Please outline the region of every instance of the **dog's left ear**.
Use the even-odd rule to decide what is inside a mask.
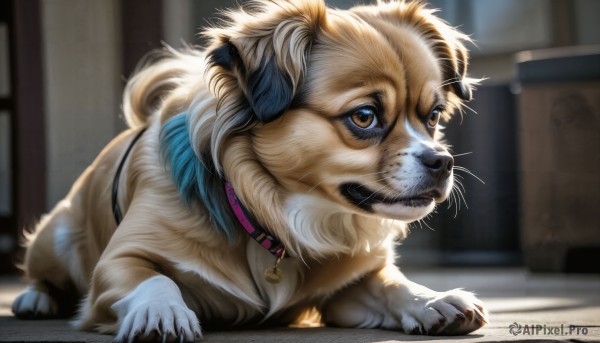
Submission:
[[[436,11],[426,8],[417,2],[404,5],[410,7],[411,5],[415,8],[413,13],[411,13],[413,22],[416,28],[428,39],[429,43],[441,64],[445,79],[443,83],[449,85],[451,89],[461,100],[466,101],[472,100],[473,86],[471,81],[467,76],[468,52],[463,42],[471,42],[470,38],[434,15]]]
[[[267,123],[279,118],[290,105],[302,81],[315,34],[325,20],[326,8],[323,0],[307,0],[295,2],[277,0],[279,1],[255,1],[249,10],[228,13],[228,17],[233,26],[209,29],[206,34],[214,40],[209,50],[208,56],[213,78],[218,83],[217,89],[231,92],[236,84],[252,109],[256,118],[261,122]]]
[[[470,101],[472,97],[472,81],[467,76],[468,52],[463,43],[472,41],[468,36],[451,27],[446,23],[434,15],[435,11],[425,7],[424,3],[417,1],[408,2],[392,0],[388,2],[379,1],[377,5],[367,6],[361,6],[351,9],[357,14],[367,21],[375,19],[383,20],[394,25],[411,26],[426,39],[440,62],[443,72],[444,84],[463,101]]]

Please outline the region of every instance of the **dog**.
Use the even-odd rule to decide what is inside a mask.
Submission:
[[[28,289],[15,300],[12,311],[21,318],[47,318],[77,312],[74,323],[78,328],[113,334],[118,342],[154,339],[192,341],[202,338],[202,329],[291,325],[309,317],[325,325],[353,328],[383,328],[411,334],[454,335],[468,334],[489,322],[485,306],[471,293],[458,289],[438,293],[408,280],[395,265],[395,244],[406,236],[408,223],[424,218],[449,197],[453,188],[453,159],[443,139],[440,121],[448,120],[470,99],[477,80],[467,77],[468,54],[464,44],[470,38],[447,25],[421,2],[389,1],[342,10],[328,8],[322,0],[257,0],[226,13],[221,23],[203,32],[210,40],[205,49],[169,50],[130,79],[124,92],[123,111],[130,128],[112,141],[76,181],[70,192],[37,226],[27,240],[23,267],[30,282]]]

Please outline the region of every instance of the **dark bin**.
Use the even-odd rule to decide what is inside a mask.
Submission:
[[[600,272],[600,186],[600,46],[589,46],[522,52],[517,55],[518,80],[520,84],[519,105],[519,130],[521,174],[521,240],[526,264],[532,271],[579,272]]]

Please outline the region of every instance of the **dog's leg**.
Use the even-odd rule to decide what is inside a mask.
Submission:
[[[115,342],[128,342],[150,340],[192,342],[201,337],[201,328],[195,313],[188,308],[183,299],[180,290],[174,281],[156,270],[155,261],[148,252],[137,250],[132,246],[127,246],[125,250],[109,244],[110,253],[102,257],[94,272],[91,292],[81,310],[78,326],[85,329],[95,328],[99,323],[101,332],[116,332]],[[127,241],[127,238],[120,235],[128,229],[121,226],[110,243]],[[117,324],[113,325],[116,319]]]
[[[163,275],[156,275],[139,284],[135,289],[125,297],[113,304],[112,309],[118,314],[120,325],[115,341],[121,342],[130,341],[137,336],[143,339],[158,335],[165,339],[177,338],[181,341],[192,342],[201,337],[201,331],[199,322],[194,312],[187,307],[182,298],[180,290],[172,280]]]
[[[12,305],[12,311],[16,317],[23,319],[37,319],[59,317],[59,309],[58,304],[55,299],[51,296],[48,287],[41,282],[36,280],[31,282],[26,290],[15,299]]]
[[[75,255],[76,248],[72,241],[73,224],[70,219],[68,207],[65,203],[60,202],[53,211],[40,222],[36,228],[35,233],[28,244],[25,260],[22,266],[30,282],[26,291],[18,296],[13,303],[12,310],[16,317],[30,319],[49,318],[61,316],[70,316],[74,311],[78,292],[74,289],[77,281],[72,279],[71,268],[77,273],[80,279],[82,273],[76,262],[80,259]]]
[[[446,292],[437,292],[410,281],[400,272],[396,266],[390,265],[379,271],[371,274],[358,283],[345,289],[327,301],[323,309],[323,316],[327,324],[344,327],[383,328],[402,331],[411,334],[446,335],[463,335],[478,329],[488,322],[488,314],[481,302],[471,293],[458,289],[451,290]]]

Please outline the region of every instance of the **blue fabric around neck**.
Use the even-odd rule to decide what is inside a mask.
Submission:
[[[198,157],[193,148],[189,133],[187,113],[181,113],[166,121],[161,129],[160,136],[160,144],[161,154],[170,172],[171,176],[182,199],[190,206],[197,198],[208,212],[212,223],[227,236],[230,241],[235,239],[236,227],[232,219],[232,215],[227,200],[222,180],[215,169],[207,146],[206,156]]]

